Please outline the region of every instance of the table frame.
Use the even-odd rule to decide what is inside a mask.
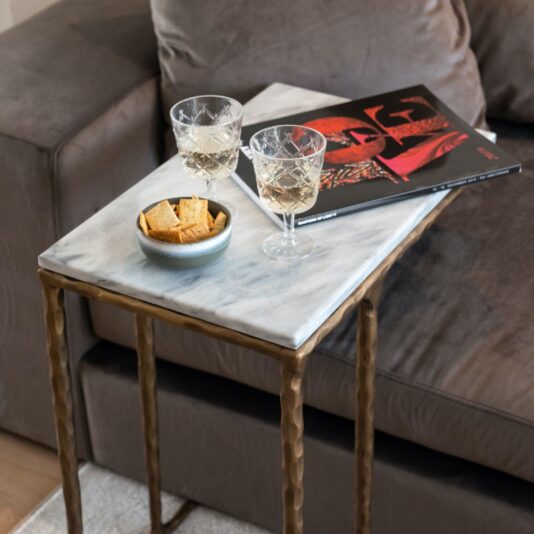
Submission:
[[[302,382],[308,357],[314,349],[342,320],[349,311],[359,306],[356,367],[356,443],[355,448],[356,470],[356,505],[355,524],[357,534],[369,534],[371,522],[371,498],[374,445],[374,390],[378,316],[377,307],[384,279],[390,268],[402,255],[426,230],[458,195],[461,190],[454,190],[435,207],[316,331],[300,347],[293,349],[285,347],[121,294],[42,268],[38,270],[43,289],[50,374],[53,396],[56,430],[69,534],[81,534],[83,530],[81,500],[75,439],[73,404],[65,326],[64,289],[88,298],[109,303],[134,313],[135,318],[139,376],[142,405],[146,470],[150,507],[151,533],[156,534],[171,532],[182,522],[195,504],[186,502],[168,523],[162,521],[159,455],[159,441],[156,394],[156,371],[154,349],[153,320],[157,319],[253,350],[280,361],[281,369],[281,389],[280,394],[283,485],[283,534],[302,534],[304,493],[303,403]]]

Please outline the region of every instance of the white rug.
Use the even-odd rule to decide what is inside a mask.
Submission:
[[[80,470],[80,476],[84,529],[84,534],[145,534],[150,532],[149,523],[148,492],[144,485],[108,471],[93,464],[86,464]],[[203,507],[197,507],[176,530],[177,534],[268,534],[268,531]],[[63,497],[61,489],[52,494],[21,524],[11,534],[67,534]],[[183,501],[179,498],[163,493],[162,498],[164,518],[171,517]]]

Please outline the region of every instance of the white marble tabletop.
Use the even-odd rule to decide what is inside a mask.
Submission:
[[[279,264],[268,258],[261,250],[262,240],[277,227],[230,178],[218,183],[218,194],[238,207],[239,215],[234,227],[231,245],[221,260],[205,267],[183,271],[162,267],[149,261],[142,253],[136,240],[135,227],[137,214],[149,204],[162,198],[201,193],[203,184],[189,177],[175,156],[67,235],[39,256],[39,265],[53,271],[291,348],[299,347],[366,278],[432,209],[445,198],[447,191],[422,196],[308,226],[300,230],[310,235],[319,246],[312,256],[297,264]],[[245,119],[248,124],[343,102],[342,98],[279,84],[275,83],[245,105]]]

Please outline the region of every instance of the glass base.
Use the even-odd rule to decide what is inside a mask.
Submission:
[[[270,236],[263,241],[263,250],[267,256],[275,260],[287,262],[298,261],[311,255],[315,247],[314,241],[310,238],[297,232],[293,234],[292,239],[286,239],[283,233],[279,232]]]

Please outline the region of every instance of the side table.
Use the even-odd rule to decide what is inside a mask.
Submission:
[[[273,273],[272,262],[261,253],[259,236],[271,231],[271,223],[235,185],[229,182],[221,185],[222,194],[241,209],[231,246],[218,266],[204,268],[202,277],[161,271],[145,261],[135,241],[133,220],[140,209],[156,199],[190,193],[196,185],[182,171],[175,157],[154,172],[42,254],[39,259],[39,271],[44,293],[49,360],[69,534],[82,533],[82,516],[73,420],[73,405],[65,330],[64,289],[88,298],[106,302],[132,312],[135,319],[144,434],[145,453],[152,533],[168,532],[177,526],[189,510],[181,508],[167,524],[162,522],[161,506],[153,319],[159,320],[257,351],[280,362],[281,372],[280,392],[283,484],[283,514],[284,534],[301,534],[303,530],[303,474],[304,470],[302,382],[308,357],[321,340],[337,326],[348,311],[358,306],[356,385],[356,533],[369,534],[374,430],[374,381],[377,344],[377,306],[384,277],[390,268],[436,219],[444,208],[457,197],[459,191],[438,193],[344,217],[342,227],[332,220],[307,229],[322,246],[321,254],[299,265],[297,274],[291,272]],[[297,111],[340,102],[339,98],[278,84],[274,84],[244,107],[248,122],[275,117],[277,109]],[[249,294],[228,296],[227,286],[250,276],[254,271],[251,294],[262,294],[262,299],[249,298]],[[219,291],[229,300],[223,309],[217,306],[217,295],[202,293],[207,284],[211,293]],[[278,276],[285,291],[269,291]],[[199,296],[209,297],[201,308],[198,304]],[[354,235],[370,236],[354,242]],[[265,109],[271,109],[271,117],[265,117]],[[337,236],[335,241],[330,239],[334,228]],[[315,298],[307,298],[311,287]]]

